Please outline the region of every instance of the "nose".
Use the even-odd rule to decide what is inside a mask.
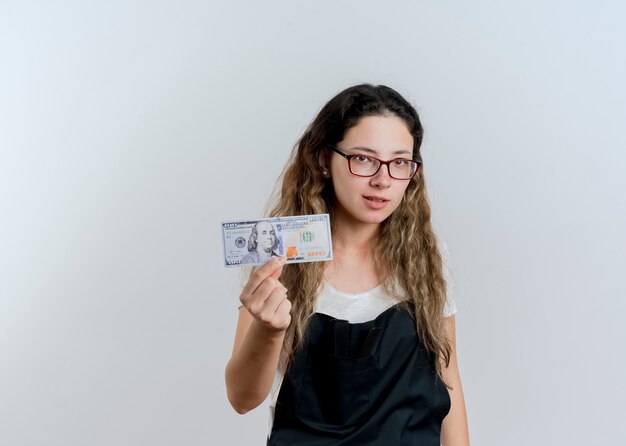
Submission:
[[[384,188],[389,187],[391,184],[392,179],[389,173],[389,164],[385,165],[381,165],[377,173],[373,176],[371,178],[370,182],[372,186]]]

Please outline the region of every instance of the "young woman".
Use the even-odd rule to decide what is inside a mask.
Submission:
[[[252,272],[241,294],[239,317],[232,356],[226,367],[227,396],[236,411],[243,414],[261,404],[271,392],[272,423],[267,445],[469,445],[465,405],[455,352],[455,306],[447,295],[442,254],[431,224],[420,151],[423,129],[416,111],[402,96],[389,87],[364,84],[346,89],[329,101],[301,137],[282,175],[282,183],[269,216],[282,216],[330,213],[334,259],[329,262],[285,264],[283,258],[274,258]]]

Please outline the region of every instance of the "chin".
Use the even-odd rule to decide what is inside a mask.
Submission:
[[[373,214],[367,215],[367,214],[356,217],[360,220],[365,223],[374,224],[379,224],[386,220],[392,214],[384,213],[386,214],[376,213],[378,214]]]

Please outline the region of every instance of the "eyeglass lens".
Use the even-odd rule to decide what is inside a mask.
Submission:
[[[356,175],[367,176],[373,176],[378,170],[381,164],[378,160],[365,156],[354,156],[349,161],[351,172]],[[397,179],[408,179],[412,177],[417,169],[417,163],[410,160],[399,159],[393,161],[388,164],[390,176]]]

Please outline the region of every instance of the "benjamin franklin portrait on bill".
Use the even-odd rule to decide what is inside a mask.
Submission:
[[[241,260],[241,264],[259,263],[263,263],[275,256],[279,256],[281,252],[277,252],[279,243],[274,226],[270,223],[266,221],[260,221],[253,226],[248,242],[248,249],[249,253],[244,256]]]

